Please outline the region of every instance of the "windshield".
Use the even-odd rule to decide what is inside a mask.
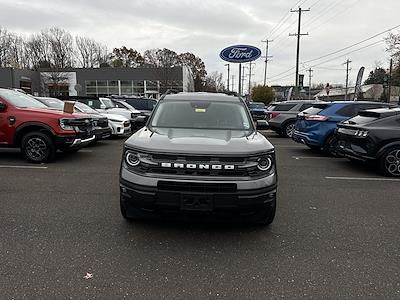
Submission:
[[[206,129],[244,130],[249,130],[253,129],[251,120],[250,120],[242,103],[236,103],[200,101],[164,101],[157,107],[151,122],[151,127],[172,128],[199,129],[203,128]]]
[[[50,98],[37,98],[38,100],[46,105],[51,108],[55,108],[61,110],[65,109],[64,108],[64,102],[58,99]]]
[[[75,107],[82,112],[88,113],[91,114],[98,114],[98,112],[87,105],[83,103],[79,102],[75,102]]]
[[[250,105],[249,103],[249,108],[252,109],[264,109],[265,107],[266,106],[262,103],[251,103]]]
[[[116,107],[114,103],[113,104],[112,100],[108,99],[102,99],[102,101],[106,108],[114,108]]]
[[[0,97],[4,98],[6,100],[11,104],[16,107],[21,108],[48,108],[48,106],[47,106],[31,96],[18,92],[10,90],[0,90]]]

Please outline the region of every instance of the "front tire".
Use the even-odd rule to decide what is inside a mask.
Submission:
[[[54,158],[57,150],[55,145],[51,137],[44,133],[40,132],[31,132],[23,136],[21,143],[21,150],[23,154],[29,162],[36,163],[51,162]]]
[[[382,172],[386,175],[394,177],[400,177],[400,148],[399,146],[388,149],[383,155],[382,155],[379,161],[380,168]]]

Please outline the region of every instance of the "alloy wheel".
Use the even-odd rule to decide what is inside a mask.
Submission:
[[[47,144],[46,143],[42,138],[38,137],[32,137],[27,141],[26,146],[26,154],[33,160],[40,160],[45,158],[47,154],[48,150]]]
[[[294,123],[288,123],[290,124],[286,125],[285,130],[286,135],[291,138],[293,134],[295,127]]]
[[[393,150],[388,153],[385,158],[385,167],[388,173],[394,176],[400,176],[400,149],[395,149],[397,150]]]

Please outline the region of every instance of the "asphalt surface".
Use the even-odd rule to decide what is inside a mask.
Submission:
[[[166,222],[127,223],[119,214],[118,176],[123,140],[113,140],[101,142],[74,155],[60,156],[56,162],[40,166],[27,164],[16,151],[0,150],[0,299],[174,299],[296,299],[303,298],[326,299],[400,299],[400,187],[400,180],[390,180],[362,165],[353,164],[344,159],[332,159],[286,139],[268,134],[277,149],[279,177],[278,213],[273,224],[267,228],[238,224],[209,224]],[[84,278],[87,272],[94,274],[91,279]]]

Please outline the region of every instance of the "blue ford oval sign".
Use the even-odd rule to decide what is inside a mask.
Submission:
[[[247,45],[234,45],[236,46],[231,46],[226,48],[221,51],[220,56],[223,60],[234,63],[243,63],[253,61],[260,57],[261,55],[261,50],[258,48],[253,46]]]

